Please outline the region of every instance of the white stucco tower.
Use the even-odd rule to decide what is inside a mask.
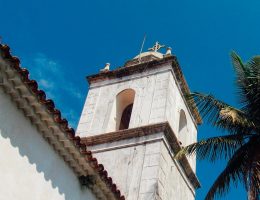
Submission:
[[[127,200],[151,200],[155,199],[166,200],[191,200],[195,199],[195,191],[200,185],[195,173],[196,159],[184,157],[177,162],[174,158],[174,154],[183,146],[197,141],[197,125],[202,121],[196,109],[190,108],[183,95],[190,92],[175,56],[172,56],[169,48],[165,55],[157,51],[162,47],[158,42],[154,47],[130,60],[122,67],[110,71],[108,65],[96,75],[92,75],[87,77],[90,87],[77,130],[77,135],[79,135],[92,151],[99,161],[103,164],[110,174]]]

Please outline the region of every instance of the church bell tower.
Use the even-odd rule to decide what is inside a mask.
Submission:
[[[195,173],[196,169],[196,161],[195,157],[184,157],[179,160],[175,160],[174,156],[182,147],[197,141],[197,125],[201,123],[201,119],[196,109],[190,107],[185,99],[184,94],[189,93],[189,89],[175,56],[171,54],[171,49],[168,47],[165,54],[158,51],[164,46],[157,43],[146,52],[140,54],[128,61],[123,66],[113,70],[109,70],[109,64],[97,74],[88,76],[89,90],[78,126],[77,133],[99,161],[103,164],[127,200],[195,200],[195,191],[200,185]]]

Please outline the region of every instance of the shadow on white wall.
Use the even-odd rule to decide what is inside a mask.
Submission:
[[[1,131],[0,136],[0,171],[1,181],[0,186],[3,190],[0,194],[0,200],[3,196],[6,199],[50,199],[81,200],[85,199],[92,200],[96,199],[88,188],[80,186],[78,178],[72,170],[59,155],[55,152],[53,148],[42,136],[35,127],[23,114],[10,100],[7,96],[0,91],[0,127]]]

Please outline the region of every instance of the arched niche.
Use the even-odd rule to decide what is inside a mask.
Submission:
[[[126,89],[121,91],[116,95],[115,96],[111,110],[110,115],[108,123],[106,130],[107,132],[111,132],[126,129],[128,129],[130,124],[133,106],[134,104],[135,95],[135,91],[132,89]]]
[[[182,146],[185,146],[186,144],[186,139],[188,132],[187,123],[187,119],[184,111],[182,110],[180,111],[179,124],[179,129],[178,134],[179,140]]]
[[[135,91],[132,89],[126,89],[117,94],[116,99],[116,130],[128,129],[131,117],[132,111],[135,95]]]
[[[119,125],[119,130],[128,129],[131,117],[132,110],[133,106],[133,104],[129,104],[123,111],[121,117],[121,119]]]

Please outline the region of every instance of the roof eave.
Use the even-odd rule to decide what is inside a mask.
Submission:
[[[92,155],[91,151],[89,151],[85,145],[81,143],[81,139],[77,136],[75,136],[75,130],[68,125],[68,121],[64,118],[62,118],[61,112],[56,107],[52,99],[46,99],[46,95],[44,91],[38,89],[37,81],[29,79],[29,73],[27,69],[21,68],[19,59],[11,55],[10,48],[6,45],[0,44],[0,59],[4,62],[0,63],[1,78],[3,78],[3,82],[0,87],[3,87],[5,92],[10,95],[12,100],[15,101],[18,108],[24,111],[25,117],[29,118],[32,122],[42,134],[45,139],[51,144],[61,157],[62,156],[78,177],[90,174],[95,175],[95,184],[90,187],[94,193],[102,199],[107,199],[124,200],[124,197],[108,175],[102,164],[99,164],[97,160]],[[22,101],[26,101],[25,106],[19,106]],[[32,107],[37,107],[37,113]],[[25,114],[30,110],[30,115]],[[10,80],[16,77],[16,81]],[[18,88],[20,88],[18,92]]]

